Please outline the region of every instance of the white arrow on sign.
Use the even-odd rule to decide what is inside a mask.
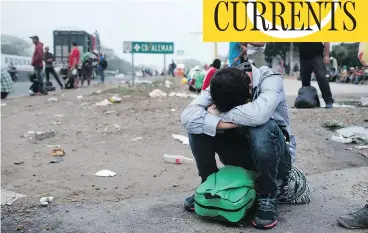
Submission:
[[[139,51],[141,47],[137,44],[134,46],[135,51],[138,52]]]

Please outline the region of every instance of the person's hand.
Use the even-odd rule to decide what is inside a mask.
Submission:
[[[216,105],[212,104],[214,105],[209,106],[207,109],[207,111],[211,114],[215,115],[219,115],[221,113],[216,109]]]
[[[330,59],[329,56],[324,56],[324,64],[329,64],[330,63]]]
[[[236,63],[238,62],[240,58],[238,57],[233,60],[235,64]]]

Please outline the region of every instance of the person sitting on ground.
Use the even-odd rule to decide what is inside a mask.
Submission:
[[[352,83],[357,84],[359,84],[361,81],[363,76],[363,72],[362,69],[361,69],[358,67],[355,68],[354,76],[352,82]]]
[[[181,116],[181,123],[188,132],[190,145],[193,154],[203,183],[208,176],[218,171],[215,158],[216,152],[224,164],[238,166],[257,172],[256,185],[256,208],[252,223],[255,227],[264,229],[273,228],[277,223],[278,214],[277,209],[278,201],[276,196],[279,189],[277,181],[286,177],[295,159],[296,147],[295,137],[291,133],[291,127],[289,122],[288,109],[285,96],[282,75],[273,71],[266,66],[258,68],[250,64],[244,63],[238,67],[221,69],[216,72],[211,81],[210,88],[203,90],[199,96],[184,110]],[[194,211],[194,195],[185,200],[184,206],[187,211]]]
[[[1,71],[1,99],[5,99],[11,92],[12,94],[13,88],[13,82],[11,77],[9,73],[6,69],[2,68]]]
[[[83,85],[85,80],[87,79],[87,83],[89,87],[90,85],[90,84],[92,76],[93,71],[93,67],[92,62],[93,64],[93,59],[90,57],[83,62],[82,67],[82,75],[81,88]]]
[[[216,71],[221,68],[221,60],[217,59],[215,59],[212,64],[211,64],[209,69],[208,69],[204,78],[202,89],[203,90],[207,89],[209,86],[212,78]]]

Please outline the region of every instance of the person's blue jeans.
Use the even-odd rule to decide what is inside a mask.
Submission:
[[[38,91],[43,94],[44,93],[45,93],[43,86],[44,82],[43,84],[43,77],[42,70],[43,72],[43,67],[34,67],[34,73],[35,73],[37,77],[38,87]]]
[[[240,166],[246,169],[256,171],[257,175],[256,181],[257,185],[256,190],[259,195],[277,194],[277,180],[281,180],[287,175],[291,168],[291,158],[288,145],[286,143],[284,135],[274,120],[269,120],[266,124],[256,127],[243,127],[236,129],[226,130],[222,133],[218,133],[213,137],[203,134],[189,134],[189,140],[191,149],[196,161],[197,167],[202,180],[205,181],[209,175],[218,171],[214,153],[217,153],[222,163],[226,165]]]
[[[105,79],[104,70],[103,69],[99,69],[100,79],[103,84]]]

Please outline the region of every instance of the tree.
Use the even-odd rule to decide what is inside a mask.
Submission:
[[[341,43],[341,44],[333,46],[331,55],[337,59],[338,61],[340,66],[344,66],[351,67],[361,66],[361,64],[358,58],[359,44],[360,43]],[[339,61],[340,57],[341,61]]]
[[[32,52],[32,44],[29,42],[21,38],[15,36],[3,34],[1,34],[1,53],[5,54],[23,56],[31,56]]]
[[[122,59],[117,56],[113,50],[102,46],[101,48],[101,52],[104,53],[105,53],[106,59],[108,63],[108,69],[111,70],[115,71],[117,70],[122,73],[126,73],[132,70],[132,64],[129,62]]]
[[[345,47],[341,45],[337,45],[332,47],[332,51],[331,53],[332,57],[336,58],[337,61],[339,65],[341,65],[343,64],[343,60],[348,56],[349,52],[346,47]]]

